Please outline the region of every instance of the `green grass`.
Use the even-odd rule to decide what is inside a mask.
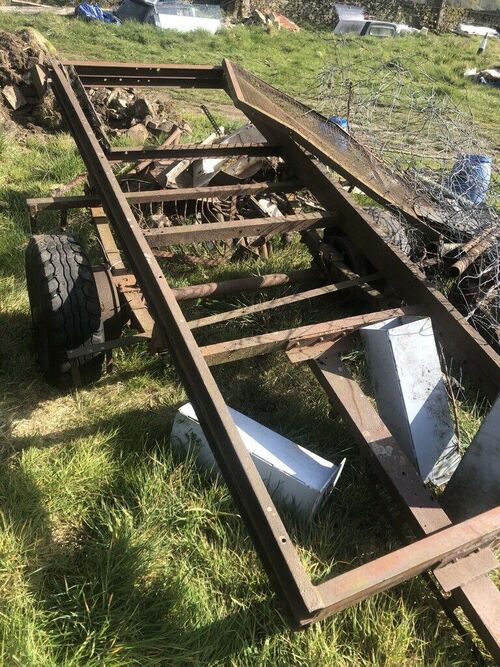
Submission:
[[[462,107],[471,109],[476,119],[493,139],[497,121],[497,92],[490,87],[480,86],[465,79],[463,73],[466,68],[496,65],[500,58],[500,45],[497,40],[490,40],[484,56],[476,56],[479,39],[449,35],[421,37],[416,36],[387,40],[372,38],[359,39],[350,37],[339,39],[327,31],[302,30],[299,34],[282,31],[270,35],[260,28],[239,27],[212,35],[201,31],[193,33],[181,34],[174,31],[160,31],[151,26],[130,22],[120,26],[95,23],[90,26],[84,22],[70,18],[47,15],[19,16],[12,14],[0,14],[0,29],[15,30],[29,25],[41,31],[65,57],[79,59],[148,62],[201,63],[219,64],[224,57],[233,59],[273,84],[308,101],[314,101],[317,94],[317,73],[335,57],[352,64],[354,79],[357,66],[364,71],[367,62],[401,61],[420,79],[423,86],[427,85],[449,95]],[[221,93],[202,91],[202,98],[211,101],[224,101],[228,99]],[[197,92],[181,91],[182,99],[200,99]]]
[[[45,385],[37,373],[31,350],[30,324],[22,257],[29,233],[24,197],[49,194],[52,188],[78,175],[84,168],[68,134],[2,134],[0,142],[0,452],[0,662],[7,667],[204,665],[265,666],[471,666],[471,657],[422,581],[417,579],[384,593],[298,634],[290,631],[224,485],[212,483],[169,449],[169,434],[175,409],[187,399],[168,358],[151,358],[141,348],[116,353],[114,370],[93,386],[64,394]],[[336,461],[347,455],[348,464],[333,499],[315,523],[307,529],[284,517],[306,566],[314,578],[345,569],[398,546],[367,490],[366,478],[354,444],[310,372],[278,355],[213,369],[227,402],[303,445]],[[472,99],[486,131],[495,117],[490,91],[463,83],[460,70],[470,63],[464,49],[476,50],[472,42],[444,37],[444,54],[436,55],[435,40],[337,44],[322,33],[279,34],[273,37],[256,30],[179,36],[132,24],[117,28],[41,16],[28,21],[49,37],[65,56],[154,61],[219,62],[223,54],[236,59],[272,82],[307,99],[313,96],[317,73],[333,48],[354,48],[361,58],[378,58],[389,49],[426,49],[433,76],[453,72],[462,93],[476,89],[482,103]],[[307,256],[297,243],[264,260],[216,267],[165,265],[171,281],[177,285],[307,265]],[[221,325],[214,335],[220,339],[323,319],[326,311],[339,314],[346,307],[334,300],[256,317],[250,323]],[[471,439],[482,412],[461,401],[459,405],[464,443]],[[241,297],[193,304],[185,312],[202,314],[242,303]],[[193,109],[187,117],[199,140],[210,127]],[[9,29],[21,27],[27,20],[1,14],[0,24]],[[71,215],[72,229],[84,236],[85,215]],[[222,106],[216,118],[234,128],[234,118],[224,118]],[[55,218],[46,215],[42,229],[54,229]],[[242,301],[249,304],[260,297],[248,296]],[[359,356],[351,360],[359,371]]]

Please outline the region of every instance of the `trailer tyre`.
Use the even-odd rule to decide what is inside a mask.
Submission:
[[[67,351],[88,343],[102,343],[105,339],[97,288],[90,263],[81,245],[69,235],[37,235],[30,238],[26,251],[26,275],[38,364],[46,379],[57,386],[67,386],[71,380],[70,365],[66,355]],[[77,360],[83,382],[98,379],[102,369],[103,353],[81,356]]]
[[[361,276],[366,275],[371,272],[373,272],[373,268],[363,254],[347,236],[341,233],[332,233],[326,235],[325,241],[333,246],[341,255],[345,264],[354,272]]]

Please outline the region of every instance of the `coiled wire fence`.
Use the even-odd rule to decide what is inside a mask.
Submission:
[[[326,116],[339,116],[347,120],[350,135],[399,176],[411,201],[430,200],[439,213],[444,244],[435,257],[429,257],[421,236],[410,228],[400,235],[402,249],[421,261],[437,285],[457,303],[466,317],[498,348],[500,344],[500,172],[499,167],[500,149],[493,139],[483,136],[471,110],[457,105],[453,98],[415,62],[394,59],[376,63],[368,62],[362,67],[349,62],[348,50],[336,49],[334,60],[325,65],[311,94],[317,109]],[[462,156],[486,156],[491,158],[491,179],[482,203],[478,203],[477,182],[466,169],[467,160]],[[457,269],[454,259],[464,259],[464,248],[472,258],[479,247],[483,251],[469,266],[467,260],[460,262]],[[400,215],[401,228],[405,229],[406,223]]]

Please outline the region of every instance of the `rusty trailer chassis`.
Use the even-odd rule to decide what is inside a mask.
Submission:
[[[443,352],[492,400],[500,389],[500,358],[407,257],[385,241],[372,221],[332,176],[327,166],[400,214],[435,241],[440,219],[426,202],[409,202],[400,183],[390,174],[385,189],[379,187],[380,179],[353,175],[356,160],[367,159],[359,145],[351,166],[316,141],[312,125],[301,133],[285,108],[294,102],[227,60],[221,67],[114,63],[61,63],[53,61],[47,73],[61,110],[86,165],[91,195],[27,200],[33,225],[41,210],[61,210],[64,221],[68,208],[89,208],[107,263],[96,275],[99,292],[108,294],[105,302],[126,307],[138,334],[70,351],[68,355],[77,381],[77,358],[92,351],[111,353],[112,348],[145,342],[170,353],[230,491],[269,578],[295,627],[310,624],[420,574],[424,574],[449,618],[462,636],[467,634],[456,612],[459,607],[496,661],[500,661],[500,592],[487,575],[497,565],[491,546],[500,533],[499,506],[456,525],[424,483],[368,399],[342,363],[340,356],[352,343],[350,335],[364,325],[407,313],[429,315]],[[405,525],[416,540],[392,552],[328,580],[314,583],[308,575],[267,490],[242,441],[209,366],[274,352],[285,351],[292,363],[306,362],[354,437],[370,467],[375,488],[383,488],[399,506],[398,527]],[[220,147],[174,144],[157,148],[111,148],[104,138],[84,89],[98,87],[151,87],[170,86],[223,89],[266,138],[267,143]],[[255,236],[262,242],[284,233],[296,232],[312,254],[313,268],[172,289],[157,260],[155,249],[177,244]],[[112,163],[162,159],[232,156],[281,156],[292,180],[124,193],[112,169]],[[269,192],[290,193],[308,189],[322,209],[312,213],[143,230],[130,206],[142,202],[158,202],[246,196]],[[344,290],[371,305],[372,311],[336,320],[199,347],[193,333],[197,328]],[[310,290],[186,322],[179,301],[312,281],[320,284]],[[368,261],[372,269],[364,275],[356,274],[328,241],[328,229],[340,230]],[[282,116],[260,99],[277,94],[284,100]],[[390,288],[392,302],[382,308],[385,288]]]

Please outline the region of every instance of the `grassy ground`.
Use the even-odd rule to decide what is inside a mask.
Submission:
[[[270,36],[259,28],[250,29],[243,27],[222,31],[216,35],[200,32],[183,35],[172,31],[160,31],[150,26],[130,22],[120,26],[95,23],[91,25],[70,18],[47,15],[38,15],[31,17],[2,14],[0,18],[0,29],[14,30],[29,25],[39,29],[66,57],[94,60],[114,60],[146,62],[210,63],[219,64],[223,57],[233,59],[270,82],[306,100],[314,100],[317,89],[317,74],[339,49],[346,52],[346,61],[362,68],[367,61],[375,62],[400,61],[420,78],[423,86],[435,87],[442,94],[448,94],[463,108],[470,108],[483,127],[494,138],[497,119],[497,94],[494,89],[465,81],[463,73],[466,68],[496,65],[500,58],[500,44],[498,40],[490,40],[484,56],[476,56],[480,38],[467,38],[450,35],[406,38],[393,40],[345,38],[340,39],[325,31],[278,32]],[[202,98],[223,101],[227,99],[219,93],[208,94],[204,90]],[[187,91],[181,92],[183,99],[191,97]]]
[[[299,634],[289,630],[226,489],[197,473],[191,463],[177,459],[168,446],[173,412],[187,398],[168,359],[153,359],[140,349],[117,353],[115,370],[94,386],[64,394],[46,386],[37,374],[30,346],[30,325],[23,270],[23,252],[28,236],[24,197],[48,194],[54,185],[68,181],[83,169],[71,139],[66,134],[2,134],[0,144],[0,367],[0,590],[1,664],[13,667],[168,665],[302,666],[419,665],[468,666],[475,663],[420,579],[377,596]],[[306,529],[285,518],[306,565],[313,577],[341,571],[397,545],[367,491],[356,448],[308,370],[276,356],[214,369],[228,403],[335,462],[347,455],[348,464],[332,501],[311,528]],[[316,75],[334,45],[327,36],[310,33],[269,35],[241,29],[220,35],[175,35],[140,26],[112,27],[79,23],[43,16],[28,20],[48,37],[65,56],[145,61],[218,62],[223,55],[237,59],[272,82],[306,98],[313,96]],[[348,45],[362,58],[379,58],[403,50],[428,59],[429,71],[453,94],[467,98],[487,134],[497,114],[489,90],[462,84],[461,71],[474,62],[475,42],[446,37],[442,40],[354,41]],[[180,265],[166,267],[172,282],[178,285],[251,272],[282,270],[308,264],[303,250],[296,244],[275,253],[268,262],[195,269]],[[272,316],[263,315],[241,326],[227,325],[216,332],[220,340],[244,334],[250,325],[261,330],[324,318],[326,308],[342,313],[341,303],[325,301]],[[480,413],[460,404],[464,442],[471,438]],[[25,17],[0,16],[0,25],[10,30],[26,24]],[[72,217],[73,230],[83,235],[84,217]],[[202,306],[207,312],[228,306],[216,300]],[[200,119],[192,114],[189,119],[201,137]],[[51,230],[55,221],[47,216],[44,227]],[[353,366],[363,365],[359,355],[353,355]]]

